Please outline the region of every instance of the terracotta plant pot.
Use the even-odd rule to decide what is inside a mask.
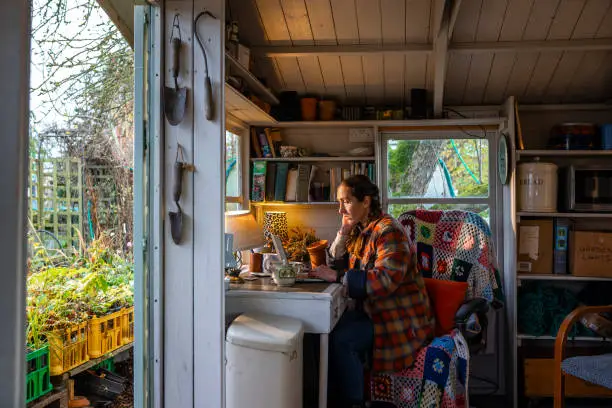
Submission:
[[[302,121],[315,121],[317,116],[317,99],[308,97],[300,99],[301,107]]]
[[[326,249],[328,244],[328,240],[320,240],[310,245],[307,249],[310,257],[311,265],[313,269],[321,265],[326,265]]]
[[[335,101],[329,100],[319,101],[319,114],[320,120],[325,121],[330,121],[334,120],[336,109],[336,105]]]

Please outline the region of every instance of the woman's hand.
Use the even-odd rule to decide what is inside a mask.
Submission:
[[[340,234],[343,235],[349,235],[357,223],[358,222],[354,220],[346,214],[342,216],[342,224],[340,230]]]
[[[335,270],[326,265],[321,265],[316,268],[310,271],[310,276],[316,278],[322,279],[328,282],[335,282],[338,276]]]

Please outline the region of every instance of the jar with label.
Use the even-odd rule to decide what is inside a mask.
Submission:
[[[518,196],[518,207],[519,211],[537,212],[557,212],[557,198],[558,184],[557,165],[550,163],[539,162],[537,158],[535,162],[524,163],[520,163],[517,167],[518,178],[517,182]]]

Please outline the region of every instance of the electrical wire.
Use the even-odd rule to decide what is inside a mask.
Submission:
[[[457,127],[461,130],[460,131],[469,136],[474,138],[481,139],[485,139],[486,137],[487,131],[485,127],[481,125],[477,125],[482,129],[483,133],[483,137],[476,134],[468,132],[463,127],[459,126]],[[463,118],[468,119],[470,119],[468,117],[458,111],[451,108],[443,108],[443,110],[452,112],[458,115]]]

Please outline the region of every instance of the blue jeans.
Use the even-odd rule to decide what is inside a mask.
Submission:
[[[366,312],[354,310],[347,310],[342,317],[330,335],[330,374],[331,396],[336,395],[343,403],[358,404],[364,402],[364,363],[366,356],[370,355],[373,347],[374,327]]]

